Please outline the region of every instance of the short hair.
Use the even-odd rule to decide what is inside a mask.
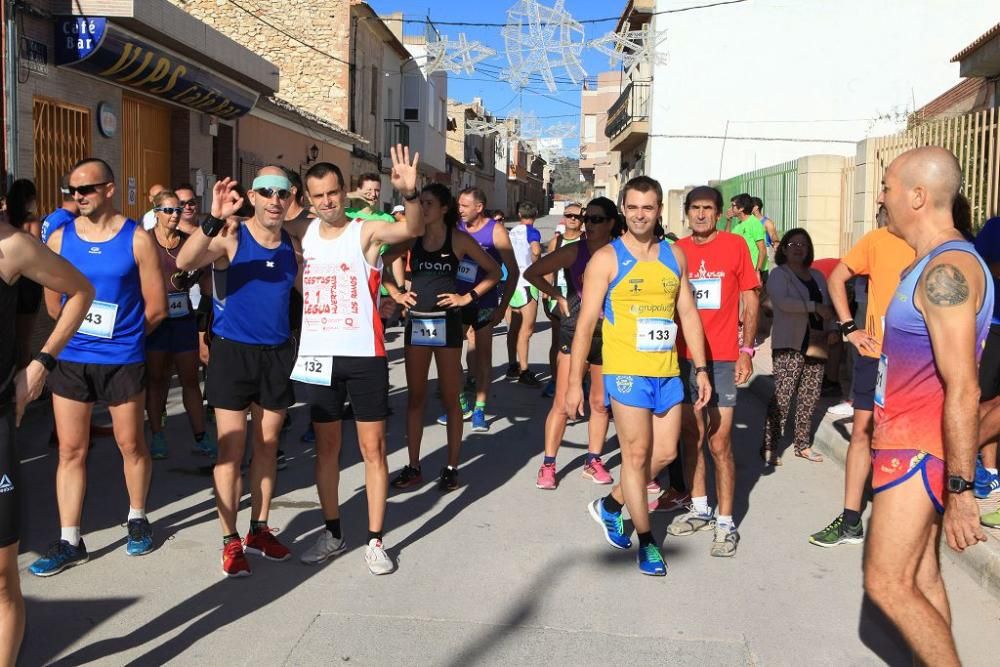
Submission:
[[[954,226],[963,236],[966,240],[970,241],[974,240],[971,207],[970,203],[963,193],[958,192],[954,200],[952,207],[952,214]]]
[[[487,198],[485,192],[480,188],[473,186],[469,186],[460,191],[459,196],[466,195],[471,195],[477,202],[482,204],[485,210],[487,203]]]
[[[731,201],[735,206],[739,210],[746,214],[751,214],[753,207],[753,198],[747,193],[742,193],[732,198]]]
[[[7,213],[12,225],[19,228],[27,221],[31,214],[29,208],[29,203],[37,199],[37,191],[33,182],[27,179],[17,179],[12,184],[7,196]]]
[[[75,197],[68,191],[69,185],[69,174],[64,174],[60,180],[60,188],[61,198],[63,202],[70,201],[75,201]]]
[[[787,247],[790,240],[796,236],[804,236],[807,242],[807,248],[806,257],[804,261],[805,266],[810,266],[814,260],[814,249],[811,237],[807,231],[803,228],[793,228],[785,233],[782,237],[775,252],[775,265],[782,265],[787,263]]]
[[[358,179],[358,187],[360,188],[365,182],[372,181],[376,182],[381,184],[381,178],[378,173],[371,172],[367,172],[360,175]]]
[[[180,190],[189,190],[197,195],[196,191],[193,185],[186,182],[182,182],[173,189],[175,193]]]
[[[694,201],[711,200],[721,215],[723,198],[721,192],[716,188],[709,186],[698,186],[689,191],[686,196],[684,202],[684,210],[686,214]]]
[[[538,218],[539,212],[538,207],[533,202],[527,201],[520,204],[518,208],[518,217],[522,219],[531,219],[533,220]]]
[[[305,180],[307,184],[310,179],[322,179],[332,173],[337,176],[340,187],[344,189],[345,181],[342,172],[338,166],[329,162],[318,162],[309,168],[305,175]]]
[[[282,168],[291,186],[295,188],[296,192],[295,197],[296,204],[302,205],[304,196],[302,180],[298,172],[282,165]]]
[[[758,197],[752,197],[753,206],[757,208],[761,211],[763,211],[764,203],[762,199]]]
[[[179,198],[175,191],[166,189],[159,191],[154,197],[153,202],[154,209],[156,207],[160,207],[163,201],[167,199],[179,199]]]
[[[660,184],[656,179],[643,175],[632,178],[628,181],[624,187],[622,195],[622,202],[624,202],[629,192],[634,191],[643,193],[654,192],[656,193],[658,205],[662,205],[663,199],[663,192]]]
[[[80,168],[90,164],[95,164],[99,166],[102,172],[101,178],[110,183],[115,181],[114,173],[110,165],[105,160],[94,157],[87,157],[80,160],[73,165],[70,171],[70,173]]]
[[[583,205],[578,202],[574,201],[572,202],[568,202],[564,204],[563,210],[566,211],[564,210],[568,208],[575,207],[579,208],[582,210],[583,209]]]
[[[506,216],[505,212],[499,209],[492,211],[492,216],[493,218],[497,218],[498,216],[502,218],[506,218]]]

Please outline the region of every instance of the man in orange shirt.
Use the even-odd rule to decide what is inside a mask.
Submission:
[[[861,515],[863,494],[871,466],[871,443],[874,423],[873,416],[876,378],[884,331],[885,315],[900,280],[900,273],[914,261],[915,253],[907,243],[887,230],[884,225],[884,209],[880,208],[878,218],[879,228],[862,237],[830,274],[827,285],[843,334],[858,352],[854,366],[852,395],[853,401],[853,426],[845,465],[845,491],[843,512],[824,529],[810,536],[809,541],[815,545],[825,547],[864,542]],[[866,276],[868,280],[868,303],[864,328],[859,328],[851,316],[845,283],[855,276]]]

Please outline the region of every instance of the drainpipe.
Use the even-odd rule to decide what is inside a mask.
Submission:
[[[6,50],[4,74],[5,92],[4,97],[5,115],[5,166],[7,174],[7,188],[13,182],[17,169],[18,140],[17,105],[17,30],[15,12],[16,3],[12,0],[3,0],[5,24],[3,28],[5,32],[4,38]]]

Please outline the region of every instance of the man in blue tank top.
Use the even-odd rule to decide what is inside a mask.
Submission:
[[[245,552],[278,561],[288,560],[291,552],[275,538],[266,524],[276,476],[277,448],[286,411],[294,402],[290,375],[296,358],[288,317],[290,297],[299,268],[300,246],[283,228],[292,193],[290,182],[281,167],[271,166],[260,169],[247,195],[255,214],[241,224],[226,224],[244,205],[235,181],[228,177],[214,184],[211,214],[184,245],[176,260],[179,270],[192,271],[211,264],[213,268],[213,307],[212,340],[206,384],[207,401],[215,408],[218,431],[218,459],[213,471],[217,506],[223,533],[222,571],[232,578],[251,574]],[[250,530],[242,544],[237,528],[237,513],[242,490],[240,466],[244,456],[247,412],[254,405],[261,407],[261,438],[253,438],[253,454],[249,474],[252,503]]]
[[[152,530],[144,512],[151,476],[151,456],[144,438],[145,374],[145,336],[167,317],[167,299],[154,240],[133,220],[127,218],[114,208],[115,181],[111,167],[101,159],[87,158],[76,164],[70,172],[68,189],[79,206],[80,216],[49,235],[47,245],[76,267],[93,285],[96,296],[77,333],[69,340],[48,380],[59,444],[56,492],[61,530],[60,540],[29,568],[37,576],[50,576],[89,559],[79,531],[87,480],[86,461],[90,439],[90,424],[94,402],[106,403],[112,418],[115,438],[123,458],[125,480],[129,498],[127,553],[137,557],[153,550]],[[66,302],[66,295],[46,289],[46,305],[50,316],[57,319]]]

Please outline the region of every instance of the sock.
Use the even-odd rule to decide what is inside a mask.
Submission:
[[[651,530],[646,532],[636,534],[639,542],[639,549],[643,548],[654,543],[654,541]]]
[[[466,398],[464,393],[460,393],[459,396],[460,407],[463,413],[468,411],[468,401]]]
[[[341,533],[340,520],[339,518],[333,519],[325,520],[325,528],[329,531],[333,538],[338,539],[342,537]]]
[[[128,515],[128,520],[130,521],[136,519],[146,519],[146,514],[144,509],[138,509],[130,507]]]
[[[74,527],[62,527],[60,539],[75,547],[79,545],[81,538],[80,526]]]
[[[260,521],[250,520],[250,533],[252,534],[260,532],[267,529],[267,521]]]
[[[604,498],[603,503],[604,509],[608,512],[614,514],[621,513],[623,505],[616,500],[610,493],[608,496]]]
[[[996,476],[998,475],[998,469],[996,468],[986,468],[986,469],[991,475]]]
[[[704,515],[710,513],[707,496],[702,496],[698,497],[692,497],[692,504],[695,510],[699,514]]]
[[[845,508],[843,512],[843,522],[845,526],[855,526],[861,521],[861,514],[859,511]]]
[[[233,534],[223,535],[223,542],[224,546],[232,542],[236,541],[240,541],[240,535],[237,533],[231,533]]]
[[[716,518],[716,522],[718,526],[726,528],[730,530],[734,530],[735,526],[732,515],[718,515]]]
[[[205,436],[205,432],[195,433],[194,436],[196,442],[202,442]]]
[[[376,531],[368,530],[368,542],[375,540],[382,541],[382,531]]]
[[[475,409],[480,410],[484,410],[486,406],[486,402],[484,401],[477,401],[479,400],[475,401]]]
[[[447,465],[446,468],[447,469],[451,471],[457,471],[457,467],[455,466]]]
[[[555,465],[556,461],[556,457],[554,456],[543,456],[543,465]]]
[[[588,452],[586,456],[585,464],[590,465],[595,459],[599,459],[601,457],[597,454],[595,454]]]

